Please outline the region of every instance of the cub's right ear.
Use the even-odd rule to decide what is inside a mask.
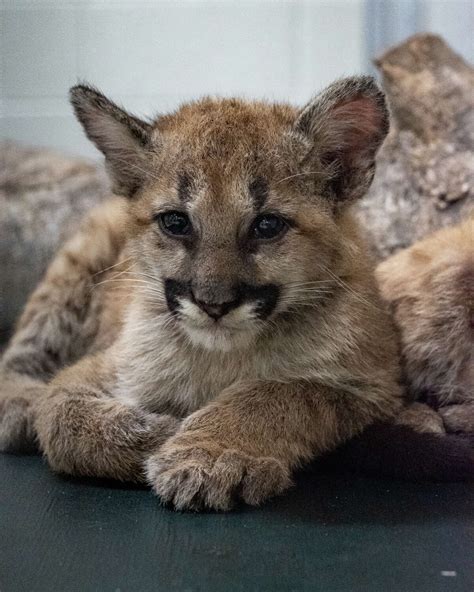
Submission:
[[[307,158],[317,158],[326,168],[330,180],[327,193],[334,203],[343,205],[363,196],[369,188],[375,169],[375,156],[389,129],[389,116],[384,95],[373,78],[368,76],[357,76],[339,80],[328,87],[311,101],[301,112],[295,124],[296,131],[306,137],[311,142],[311,148]]]
[[[119,195],[132,196],[140,186],[147,175],[147,150],[150,144],[151,126],[148,122],[142,120],[128,113],[107,98],[96,89],[88,85],[82,84],[70,88],[70,100],[76,115],[83,127],[87,136],[105,156],[107,168],[112,181],[113,191]]]

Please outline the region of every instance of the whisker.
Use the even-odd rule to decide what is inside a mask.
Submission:
[[[109,278],[100,282],[99,282],[94,286],[98,286],[108,282],[130,282],[144,284],[149,286],[155,288],[154,284],[151,283],[146,280],[144,280],[137,278],[128,278],[112,277],[114,278]]]
[[[281,303],[287,305],[298,305],[304,306],[302,305],[312,306],[317,302],[322,301],[325,297],[325,295],[318,295],[320,296],[313,298],[315,299],[308,300],[310,299],[298,299],[282,300]]]
[[[287,286],[295,286],[304,285],[302,286],[309,285],[316,285],[328,283],[332,283],[335,281],[332,279],[326,279],[324,280],[316,280],[308,281],[302,282],[304,281],[289,282],[284,285]]]
[[[307,172],[297,173],[286,177],[276,182],[275,185],[277,185],[283,182],[293,178],[301,176],[316,175],[323,176],[327,176],[327,173],[324,173],[320,171],[309,171]]]
[[[122,273],[129,273],[127,274],[148,278],[154,281],[154,282],[161,283],[161,281],[159,277],[144,273],[140,271],[136,270],[130,271],[129,269]]]
[[[132,268],[129,268],[115,273],[115,271],[113,274],[109,279],[117,279],[126,274],[132,272],[128,271]]]
[[[309,306],[313,306],[316,302],[323,300],[325,295],[319,295],[318,297],[312,300],[304,299],[297,299],[285,301],[282,301],[286,304],[292,304],[304,306],[305,305]]]
[[[123,260],[121,260],[114,264],[108,267],[98,271],[92,275],[94,278],[95,276],[106,272],[112,269],[129,261],[134,257],[131,256]]]
[[[145,289],[145,285],[147,290],[161,296],[163,295],[163,291],[159,289],[151,283],[144,280],[137,279],[131,278],[110,278],[97,283],[91,288],[89,294],[93,290],[102,285],[108,283],[128,283],[135,286],[140,288]]]
[[[297,310],[303,308],[315,308],[319,305],[320,305],[324,298],[319,298],[312,301],[296,301],[292,302],[284,303],[288,308],[288,310]]]
[[[167,319],[166,318],[162,325],[162,328],[166,329],[176,321],[176,317],[174,315],[170,314],[169,315]]]
[[[144,301],[149,304],[150,304],[154,307],[156,307],[162,309],[160,312],[160,316],[162,316],[167,313],[167,309],[163,311],[163,307],[165,303],[164,299],[156,298],[155,296],[147,294],[144,294]],[[166,321],[161,325],[165,326]]]
[[[355,298],[364,304],[370,307],[380,310],[376,305],[365,298],[340,278],[336,276],[333,272],[324,266],[322,266],[323,268],[340,286],[348,292],[352,294]]]
[[[334,291],[334,287],[329,286],[321,287],[316,286],[314,287],[307,287],[295,288],[287,291],[288,294],[304,293],[319,292],[319,291],[326,292]]]
[[[289,298],[307,296],[322,294],[332,294],[334,291],[334,289],[327,289],[315,288],[313,289],[308,289],[294,290],[289,292],[281,297],[282,299]]]
[[[152,173],[148,170],[144,169],[133,163],[130,163],[129,161],[115,156],[114,158],[119,162],[139,171],[152,178],[153,179],[160,181],[160,178]]]

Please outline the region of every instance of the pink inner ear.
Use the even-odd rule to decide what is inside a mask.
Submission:
[[[340,104],[333,109],[331,116],[333,123],[335,135],[338,135],[339,145],[349,152],[362,149],[370,146],[371,141],[380,135],[384,115],[374,98],[362,96]]]

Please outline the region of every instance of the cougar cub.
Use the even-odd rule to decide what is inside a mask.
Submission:
[[[382,294],[393,308],[394,316],[401,333],[403,369],[407,384],[413,396],[434,406],[442,417],[445,431],[474,434],[474,214],[459,225],[442,229],[391,257],[379,265],[376,272]]]
[[[0,441],[2,450],[18,450],[37,443],[56,472],[148,482],[162,499],[179,509],[204,507],[227,510],[237,498],[254,505],[290,487],[294,469],[361,432],[370,423],[391,418],[402,406],[396,346],[389,318],[377,294],[371,264],[347,208],[365,193],[373,177],[375,155],[389,128],[384,96],[369,76],[337,81],[301,110],[284,104],[208,98],[185,105],[173,113],[146,122],[126,112],[89,85],[71,89],[72,105],[89,138],[104,154],[116,197],[92,213],[79,232],[61,249],[28,304],[4,358],[0,403]]]

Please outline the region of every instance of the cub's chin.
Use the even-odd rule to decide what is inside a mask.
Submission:
[[[193,345],[203,348],[210,351],[225,352],[247,348],[254,343],[259,332],[256,327],[240,328],[228,328],[217,323],[206,327],[201,327],[193,326],[187,323],[182,323],[181,326],[185,334]]]

